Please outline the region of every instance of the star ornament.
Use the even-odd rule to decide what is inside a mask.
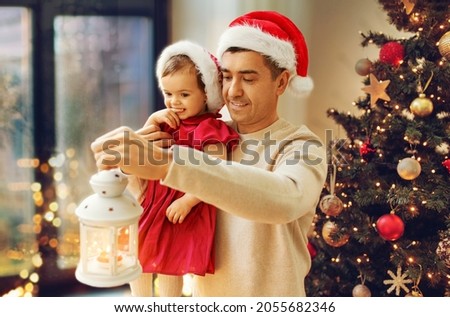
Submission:
[[[402,0],[402,2],[405,8],[405,10],[408,16],[411,13],[414,8],[415,4],[410,0]]]
[[[372,74],[370,74],[370,85],[363,87],[362,90],[368,94],[370,94],[370,101],[372,106],[374,106],[378,100],[379,99],[386,100],[384,101],[389,101],[391,100],[389,96],[385,91],[387,87],[390,83],[390,80],[380,81]]]
[[[410,279],[408,277],[407,279],[408,275],[407,273],[402,273],[402,269],[399,265],[397,268],[397,273],[396,275],[390,270],[387,271],[388,275],[393,279],[387,279],[382,282],[386,285],[393,284],[386,290],[389,295],[395,288],[395,292],[396,296],[400,296],[400,290],[402,289],[407,293],[409,293],[409,289],[405,285],[414,282]]]

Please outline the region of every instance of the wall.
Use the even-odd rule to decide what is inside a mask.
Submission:
[[[315,89],[307,99],[295,99],[287,93],[282,97],[279,109],[279,114],[296,124],[305,124],[325,140],[325,131],[331,129],[335,137],[345,137],[334,122],[326,116],[326,110],[331,107],[346,111],[354,112],[352,102],[365,93],[361,91],[363,78],[354,71],[355,64],[360,58],[367,57],[373,60],[377,59],[379,49],[375,47],[362,48],[360,44],[361,38],[359,32],[378,31],[397,37],[411,34],[402,34],[387,22],[387,16],[376,0],[221,0],[172,0],[172,41],[187,38],[193,40],[215,52],[217,40],[230,21],[239,15],[252,10],[275,10],[290,17],[302,31],[308,44],[310,56],[309,75],[314,79]]]

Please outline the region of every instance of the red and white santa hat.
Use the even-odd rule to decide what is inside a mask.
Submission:
[[[224,104],[221,89],[221,85],[219,80],[220,76],[217,60],[214,56],[201,46],[193,42],[185,40],[182,40],[174,43],[166,47],[159,56],[156,67],[156,75],[158,79],[159,85],[161,88],[161,78],[167,63],[171,57],[178,55],[185,55],[189,57],[195,65],[201,76],[201,79],[204,83],[207,100],[207,111],[214,113],[220,110]]]
[[[279,13],[274,11],[253,11],[239,17],[234,20],[229,24],[229,28],[223,33],[219,40],[217,55],[220,60],[224,52],[231,47],[238,47],[258,52],[270,58],[281,68],[287,69],[290,73],[290,81],[288,86],[293,93],[300,96],[308,94],[313,89],[313,82],[311,78],[307,76],[308,60],[308,52],[306,43],[303,35],[297,27],[290,19]]]

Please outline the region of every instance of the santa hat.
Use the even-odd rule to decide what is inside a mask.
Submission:
[[[289,88],[295,95],[306,95],[313,89],[313,82],[311,78],[307,76],[308,60],[308,52],[305,40],[303,34],[291,20],[277,12],[273,11],[253,11],[237,18],[230,23],[229,27],[222,35],[219,41],[217,55],[220,59],[225,51],[231,47],[237,47],[255,51],[267,56],[277,64],[280,68],[284,68],[288,70],[290,74]]]
[[[201,76],[201,79],[205,86],[205,90],[207,99],[207,110],[214,113],[221,109],[224,104],[221,89],[221,85],[219,81],[219,71],[217,61],[215,57],[201,46],[195,43],[189,41],[183,40],[167,46],[161,53],[156,66],[156,74],[160,87],[161,85],[161,78],[167,63],[171,57],[178,55],[185,55],[189,57],[195,65]]]

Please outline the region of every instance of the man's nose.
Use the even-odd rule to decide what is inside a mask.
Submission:
[[[241,96],[243,95],[243,91],[242,86],[240,81],[234,79],[234,80],[231,81],[229,86],[228,89],[228,95],[231,96]]]

